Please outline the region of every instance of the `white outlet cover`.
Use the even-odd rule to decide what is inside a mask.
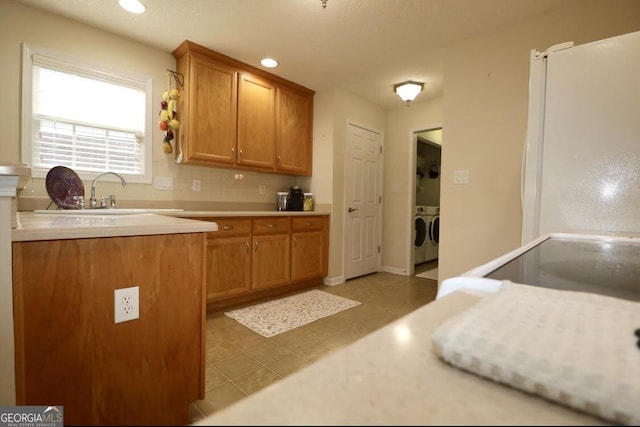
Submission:
[[[131,320],[139,319],[139,286],[132,287],[119,289],[114,290],[114,323],[119,323]]]
[[[200,192],[201,190],[201,180],[195,179],[193,180],[192,181],[192,191],[196,192]]]
[[[469,182],[469,171],[467,170],[455,170],[454,173],[454,184],[468,184]]]
[[[174,181],[173,177],[166,177],[156,176],[154,179],[154,188],[158,190],[174,190]]]

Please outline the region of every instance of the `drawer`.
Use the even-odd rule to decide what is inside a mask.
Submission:
[[[292,226],[293,232],[299,232],[310,231],[323,230],[325,223],[325,217],[319,216],[311,216],[309,217],[296,217],[292,219]]]
[[[259,218],[257,219],[253,219],[253,234],[256,235],[275,234],[288,233],[290,230],[290,218]]]
[[[235,218],[208,218],[205,220],[209,221],[216,222],[218,226],[218,231],[207,233],[208,238],[217,238],[237,236],[248,236],[251,232],[251,219],[247,218],[243,219]]]

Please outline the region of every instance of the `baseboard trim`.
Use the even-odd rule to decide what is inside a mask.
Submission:
[[[407,276],[409,275],[405,269],[387,266],[382,266],[382,271],[390,273],[400,275]]]
[[[325,277],[323,281],[325,285],[330,286],[334,286],[345,282],[345,280],[344,276],[338,276],[336,277]]]

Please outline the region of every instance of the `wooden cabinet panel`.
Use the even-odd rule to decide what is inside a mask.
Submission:
[[[228,237],[237,236],[250,236],[252,223],[250,218],[244,218],[240,219],[236,218],[211,218],[205,220],[216,222],[218,229],[217,231],[208,233],[208,238]]]
[[[213,300],[217,298],[226,297],[243,294],[249,292],[251,288],[251,239],[248,237],[216,238],[208,240],[207,264],[208,268],[207,274],[209,282],[207,289],[207,300]]]
[[[204,397],[204,364],[205,334],[204,275],[205,233],[186,234],[143,236],[13,243],[14,310],[16,345],[16,397],[18,405],[64,405],[66,425],[186,425],[189,403]],[[114,289],[139,286],[139,319],[114,324]]]
[[[276,170],[303,175],[312,175],[312,148],[313,96],[306,93],[301,93],[285,87],[279,87],[277,91],[277,126],[276,149]]]
[[[244,166],[250,166],[258,168],[273,169],[275,160],[275,87],[269,81],[241,72],[239,76],[238,99],[238,125],[237,129],[238,147],[238,164]]]
[[[292,228],[293,232],[315,231],[324,229],[326,225],[326,217],[320,216],[310,216],[306,217],[300,217],[292,218]]]
[[[252,263],[252,289],[256,290],[288,284],[290,276],[290,233],[285,234],[275,234],[253,237],[253,243],[254,249]]]
[[[313,231],[309,232],[294,233],[292,237],[292,251],[291,280],[294,281],[317,277],[322,277],[326,275],[325,268],[326,263],[325,256],[325,233],[322,231]]]
[[[237,117],[237,73],[235,69],[227,65],[213,61],[196,53],[190,53],[178,58],[178,70],[185,75],[185,91],[179,101],[178,112],[183,125],[180,130],[182,135],[183,163],[189,163],[213,162],[221,164],[233,165],[235,161]]]
[[[258,219],[253,219],[253,234],[256,235],[272,234],[281,233],[289,233],[290,229],[290,218],[260,218]]]

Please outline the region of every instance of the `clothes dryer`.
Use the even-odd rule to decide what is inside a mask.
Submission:
[[[425,249],[424,261],[431,261],[438,258],[439,236],[439,206],[424,206],[423,210],[427,225],[427,235],[424,243]]]
[[[428,239],[428,224],[425,206],[416,206],[414,218],[414,264],[418,264],[425,261],[425,251]]]

